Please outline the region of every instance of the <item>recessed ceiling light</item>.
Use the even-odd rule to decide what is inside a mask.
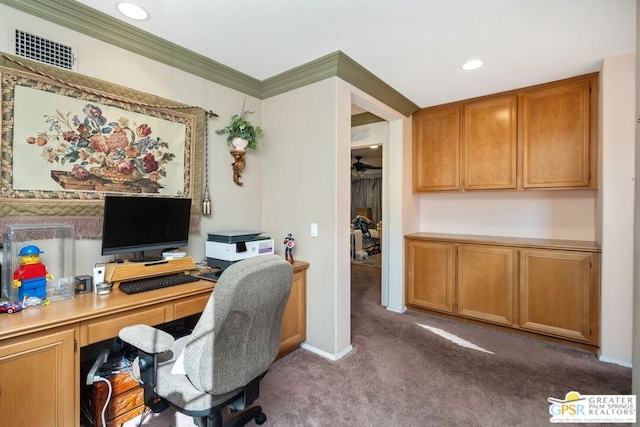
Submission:
[[[467,71],[472,70],[479,68],[483,66],[484,62],[478,59],[473,59],[468,61],[462,65],[462,69]]]
[[[378,145],[372,145],[368,147],[371,149],[377,149],[378,147]]]
[[[147,11],[141,7],[132,3],[125,2],[121,2],[116,5],[118,11],[125,16],[132,19],[137,20],[145,20],[149,18],[149,15]]]

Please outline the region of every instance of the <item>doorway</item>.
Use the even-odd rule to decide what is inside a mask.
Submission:
[[[354,106],[352,110],[352,117],[362,116],[369,117],[369,122],[359,125],[357,119],[352,119],[351,138],[351,210],[350,214],[351,226],[351,282],[358,281],[357,275],[371,277],[372,273],[377,279],[371,284],[378,287],[378,291],[381,301],[382,297],[381,281],[382,269],[383,202],[383,158],[384,146],[388,139],[388,123],[377,117]],[[362,268],[375,270],[366,271]]]

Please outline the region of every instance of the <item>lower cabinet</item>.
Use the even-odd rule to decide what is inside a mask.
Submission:
[[[293,266],[293,275],[291,292],[284,312],[281,330],[281,339],[278,358],[298,348],[302,342],[306,340],[306,271],[309,265],[308,263],[296,261]]]
[[[457,245],[457,314],[464,316],[510,326],[514,324],[514,308],[516,304],[515,298],[514,273],[515,250],[511,248],[476,245]]]
[[[454,269],[454,244],[425,241],[415,241],[409,240],[407,244],[406,295],[407,304],[449,313],[453,313]]]
[[[440,312],[572,341],[599,346],[599,275],[600,249],[592,242],[540,239],[507,238],[419,233],[405,236],[406,252],[406,306]]]
[[[7,425],[20,426],[75,426],[79,417],[79,407],[76,403],[79,392],[75,370],[77,354],[74,350],[75,329],[71,327],[64,327],[40,333],[35,333],[2,341],[0,345],[0,413]]]
[[[564,337],[571,339],[590,342],[593,334],[592,317],[598,310],[597,306],[591,307],[599,298],[592,285],[597,279],[594,275],[594,255],[586,252],[540,250],[528,249],[520,251],[520,326],[526,330]]]

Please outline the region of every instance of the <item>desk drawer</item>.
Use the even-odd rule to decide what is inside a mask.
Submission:
[[[117,337],[119,332],[123,327],[138,324],[145,324],[153,326],[166,322],[165,317],[165,311],[163,306],[157,306],[150,308],[145,308],[125,313],[118,313],[102,318],[81,322],[80,335],[80,345],[84,346],[112,338]]]
[[[178,319],[189,316],[195,314],[200,314],[204,309],[211,295],[207,294],[207,295],[198,296],[181,300],[173,304],[174,310],[174,319]]]

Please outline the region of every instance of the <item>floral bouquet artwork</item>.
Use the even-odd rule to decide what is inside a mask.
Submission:
[[[86,189],[99,190],[157,192],[163,186],[159,183],[167,176],[166,165],[175,159],[176,155],[169,150],[169,143],[155,134],[149,123],[135,123],[132,119],[123,116],[113,120],[104,116],[101,107],[90,103],[83,108],[81,116],[72,112],[64,113],[58,109],[54,115],[44,114],[48,129],[26,138],[26,144],[42,147],[41,157],[50,164],[73,165],[70,171],[52,171],[51,176],[65,189]]]

